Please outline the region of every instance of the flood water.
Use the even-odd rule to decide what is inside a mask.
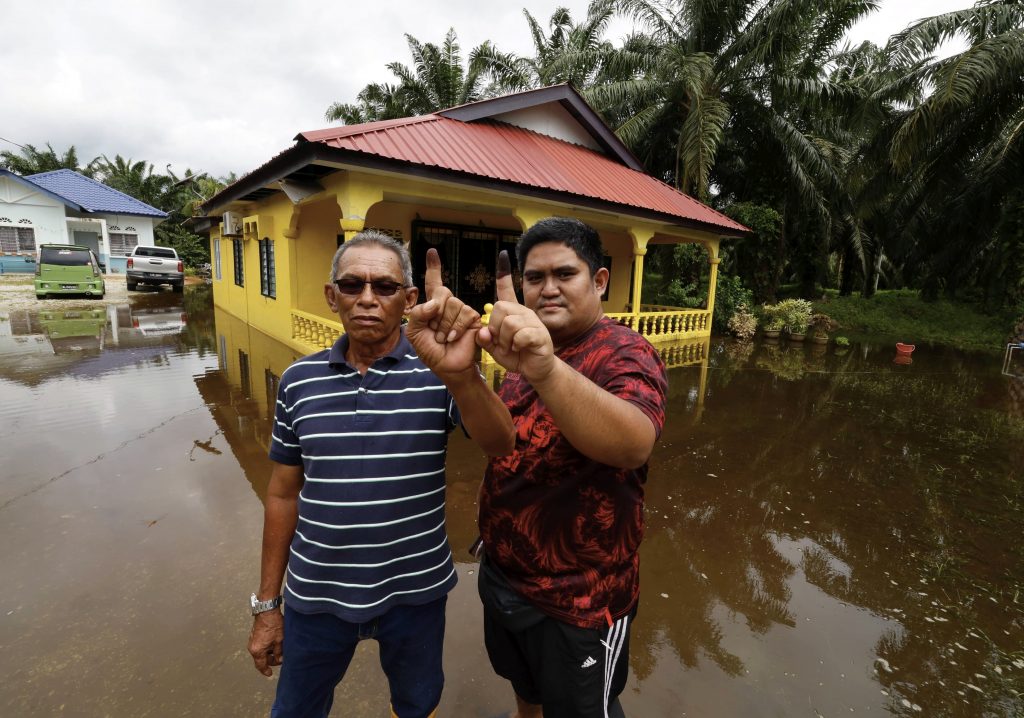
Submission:
[[[642,550],[642,599],[632,638],[631,677],[621,700],[629,716],[1021,716],[1024,710],[1024,380],[1000,376],[1000,355],[971,355],[919,345],[910,365],[895,364],[891,342],[837,349],[784,344],[747,346],[716,340],[670,350],[670,412],[647,483],[647,531]],[[0,576],[0,716],[254,716],[268,713],[276,681],[257,674],[246,651],[249,594],[257,584],[270,409],[277,378],[294,357],[291,350],[211,306],[208,287],[188,288],[183,296],[164,293],[133,297],[129,305],[42,312],[0,310]],[[472,444],[456,432],[449,453],[448,522],[461,581],[449,599],[445,692],[440,715],[490,718],[512,708],[512,691],[492,674],[483,649],[474,568],[465,550],[475,536],[475,497],[484,462]],[[363,643],[337,695],[333,716],[388,716],[386,688],[372,642]]]

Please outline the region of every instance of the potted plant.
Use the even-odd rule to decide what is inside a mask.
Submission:
[[[827,344],[829,340],[829,333],[838,328],[838,324],[828,315],[821,313],[814,313],[810,318],[808,327],[809,327],[811,341],[817,344]]]
[[[801,299],[788,299],[779,303],[779,310],[784,322],[784,327],[789,334],[789,338],[794,341],[803,341],[808,329],[813,309],[809,301]]]
[[[745,304],[740,304],[728,322],[728,329],[739,339],[745,342],[750,340],[755,334],[757,327],[757,319]]]
[[[761,309],[764,333],[765,338],[774,339],[778,337],[785,323],[785,320],[780,310],[780,304],[764,304]]]
[[[850,342],[848,338],[844,336],[837,336],[835,339],[835,343],[836,347],[834,352],[836,356],[843,356],[849,351]]]

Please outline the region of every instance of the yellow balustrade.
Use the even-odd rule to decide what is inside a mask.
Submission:
[[[630,312],[606,313],[607,316],[635,330],[653,343],[682,340],[710,336],[711,324],[709,311],[702,309],[686,309],[672,308],[662,311],[650,311],[645,308],[638,315]]]
[[[312,352],[330,348],[343,332],[340,322],[328,320],[318,316],[297,310],[291,310],[291,338],[309,347]]]

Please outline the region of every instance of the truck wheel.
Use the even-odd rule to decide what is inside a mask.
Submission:
[[[137,288],[137,282],[128,281],[127,284],[127,290],[130,291],[135,291]]]
[[[37,293],[36,296],[37,300],[43,300],[47,298],[47,294],[45,293]]]
[[[175,293],[182,293],[183,291],[183,284],[176,284],[172,286]]]

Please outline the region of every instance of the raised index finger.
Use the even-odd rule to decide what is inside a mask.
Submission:
[[[437,250],[429,247],[426,257],[425,285],[424,287],[427,301],[429,300],[436,289],[443,286],[442,275],[442,265]]]
[[[496,279],[497,301],[506,301],[518,304],[512,279],[511,272],[511,264],[507,250],[502,250],[498,255],[496,271]]]

